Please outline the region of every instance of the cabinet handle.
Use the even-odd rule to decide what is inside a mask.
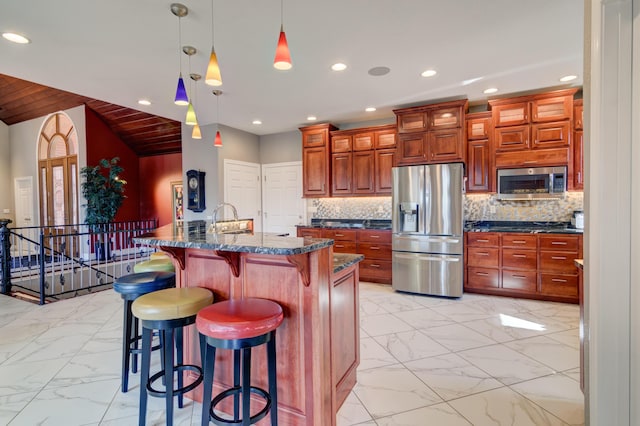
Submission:
[[[513,240],[512,243],[515,244],[526,244],[526,241],[522,240]]]
[[[532,160],[528,161],[524,161],[523,164],[535,164],[538,162],[535,160]]]
[[[344,245],[336,244],[335,247],[338,248],[342,248],[346,247]]]
[[[552,282],[558,282],[565,283],[568,281],[565,279],[552,278]]]
[[[371,250],[380,250],[380,247],[374,246],[370,247]]]
[[[483,272],[476,272],[476,275],[483,276],[487,276],[490,274]]]
[[[578,182],[581,182],[581,172],[578,172],[577,175]]]
[[[568,259],[564,256],[552,256],[551,259],[556,260],[565,260]]]
[[[554,245],[567,245],[567,242],[561,241],[552,241],[551,244]]]
[[[370,235],[370,238],[380,238],[380,236],[378,235]]]
[[[371,264],[370,266],[374,268],[378,268],[381,266],[378,264]]]
[[[489,253],[485,252],[478,252],[477,255],[482,256],[489,256]]]
[[[528,255],[520,254],[514,254],[511,256],[518,258],[526,258],[527,256]]]
[[[513,278],[524,279],[528,278],[526,276],[518,275],[512,275]]]
[[[482,242],[485,243],[490,241],[487,239],[478,239],[475,241],[480,242]]]
[[[345,234],[341,234],[335,233],[337,234],[333,234],[337,237],[343,237],[344,235]]]

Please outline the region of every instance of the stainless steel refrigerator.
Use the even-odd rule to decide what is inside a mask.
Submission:
[[[464,167],[462,163],[394,167],[392,171],[393,181],[392,204],[392,286],[395,290],[416,293],[452,297],[462,297],[464,272],[463,257],[463,217]]]

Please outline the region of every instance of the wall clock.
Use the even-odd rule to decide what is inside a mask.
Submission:
[[[186,172],[187,178],[187,208],[195,212],[200,212],[204,211],[206,207],[205,200],[205,183],[204,179],[206,172],[202,171],[190,170]]]

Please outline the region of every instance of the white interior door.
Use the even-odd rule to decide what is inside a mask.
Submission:
[[[224,159],[224,201],[235,206],[237,210],[239,219],[254,219],[254,232],[262,232],[261,185],[261,181],[260,164]],[[230,208],[225,207],[224,216],[222,211],[218,212],[218,218],[224,217],[230,220],[233,216]]]
[[[16,221],[15,227],[19,227],[36,226],[33,198],[33,179],[32,175],[27,177],[14,178],[15,217]]]
[[[263,178],[263,192],[264,228],[265,232],[287,233],[292,236],[296,236],[296,225],[306,224],[306,216],[305,201],[302,197],[302,162],[288,162],[286,163],[268,164],[262,166]]]

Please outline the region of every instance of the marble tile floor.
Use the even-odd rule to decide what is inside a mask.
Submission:
[[[466,294],[458,300],[396,293],[388,286],[361,282],[360,287],[361,357],[357,384],[338,413],[337,426],[502,425],[584,425],[583,396],[579,388],[578,306],[574,305]],[[139,374],[131,375],[129,392],[124,394],[119,391],[122,301],[114,291],[108,290],[41,306],[0,295],[0,425],[137,425]],[[196,425],[200,423],[200,404],[186,400],[184,408],[174,410],[175,425]],[[147,425],[164,425],[164,400],[150,397]]]

